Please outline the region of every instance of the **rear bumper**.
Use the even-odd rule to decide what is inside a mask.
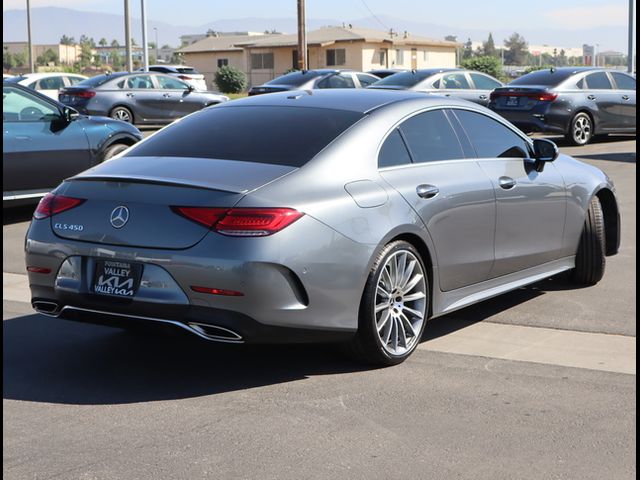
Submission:
[[[521,130],[526,133],[533,132],[548,133],[565,134],[567,131],[568,119],[555,113],[549,109],[535,109],[528,111],[507,110],[491,108],[492,110],[502,116]]]

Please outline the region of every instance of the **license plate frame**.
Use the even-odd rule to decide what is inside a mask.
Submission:
[[[519,105],[519,97],[517,96],[508,96],[506,102],[506,106],[514,107]]]
[[[95,270],[91,289],[93,293],[100,295],[121,298],[134,298],[139,288],[143,270],[143,264],[114,260],[97,260],[95,264]]]

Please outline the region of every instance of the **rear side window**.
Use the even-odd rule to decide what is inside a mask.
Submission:
[[[134,89],[153,89],[154,87],[150,75],[141,75],[139,76],[131,77],[127,80],[126,84],[127,88]]]
[[[86,87],[93,88],[98,87],[116,78],[127,74],[125,73],[116,73],[114,74],[109,74],[101,75],[89,78],[82,81],[76,84],[77,86],[82,87]]]
[[[603,89],[607,90],[612,89],[611,83],[606,73],[604,72],[598,72],[590,74],[586,77],[586,81],[589,89],[596,89],[600,90]]]
[[[431,72],[407,71],[409,72],[399,72],[384,78],[375,84],[378,86],[382,86],[386,85],[391,86],[402,86],[408,88],[414,86],[433,75],[433,73]]]
[[[631,90],[636,91],[636,83],[635,79],[627,75],[621,73],[613,72],[611,74],[613,77],[618,89],[625,90]]]
[[[37,88],[39,90],[57,90],[61,89],[65,87],[63,77],[55,77],[43,78],[39,80]]]
[[[442,110],[437,110],[416,115],[403,123],[400,128],[407,141],[413,160],[417,163],[423,163],[444,160],[465,158],[459,141],[451,125]]]
[[[501,84],[495,80],[484,75],[472,73],[470,75],[475,85],[475,89],[486,90],[492,90],[501,86]]]
[[[226,106],[205,109],[176,122],[155,134],[147,140],[133,148],[126,156],[164,156],[191,157],[232,160],[300,167],[305,164],[338,136],[363,117],[362,113],[333,109],[273,106]]]
[[[459,120],[464,128],[477,154],[478,158],[525,158],[529,157],[529,150],[528,143],[513,131],[499,122],[485,115],[474,112],[463,110],[454,110],[456,116]]]
[[[381,148],[378,158],[378,164],[379,168],[406,165],[411,163],[411,159],[409,153],[398,129],[395,129],[387,138]]]
[[[319,82],[317,88],[355,88],[355,84],[353,80],[350,75],[346,74],[336,74],[338,75],[333,75]]]
[[[446,89],[470,89],[470,86],[467,80],[465,75],[461,73],[452,73],[448,74],[443,74],[441,81],[441,88]]]

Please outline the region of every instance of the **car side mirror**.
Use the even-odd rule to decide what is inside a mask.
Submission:
[[[189,84],[186,89],[186,92],[189,93],[195,91],[195,87],[193,85]]]
[[[556,160],[559,155],[559,149],[555,143],[546,139],[534,139],[533,143],[534,155],[534,159],[536,162],[536,171],[543,171],[544,163]]]
[[[80,113],[76,110],[70,107],[66,106],[65,106],[62,111],[63,115],[63,119],[68,123],[70,123],[75,120],[80,116]]]

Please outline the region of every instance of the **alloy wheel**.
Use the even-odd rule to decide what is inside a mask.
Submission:
[[[584,115],[580,115],[575,119],[573,127],[573,135],[575,143],[580,144],[586,144],[590,139],[592,135],[592,126],[591,121],[588,116]]]

